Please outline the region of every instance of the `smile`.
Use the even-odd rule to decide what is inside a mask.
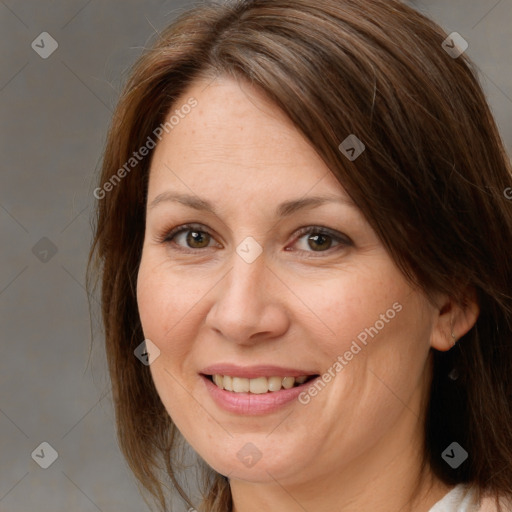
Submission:
[[[296,377],[288,376],[284,377],[278,376],[251,378],[235,377],[226,375],[214,374],[216,375],[207,376],[218,388],[236,393],[244,393],[263,394],[271,392],[277,392],[284,389],[289,389],[301,385],[315,377],[306,375]]]

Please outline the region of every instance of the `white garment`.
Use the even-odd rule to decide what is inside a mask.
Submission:
[[[494,497],[490,495],[483,495],[480,503],[478,502],[476,488],[468,484],[458,484],[430,509],[429,512],[497,512],[497,506]],[[500,503],[503,512],[512,512],[512,496],[508,498],[501,496]]]
[[[458,484],[430,509],[429,512],[478,512],[480,508],[476,499],[475,491],[473,487],[462,484]]]

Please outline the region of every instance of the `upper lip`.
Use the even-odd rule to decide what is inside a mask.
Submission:
[[[241,366],[228,363],[219,363],[203,368],[199,373],[206,375],[225,375],[233,377],[249,378],[250,379],[261,377],[295,377],[316,375],[316,373],[307,370],[295,368],[288,368],[270,365]]]

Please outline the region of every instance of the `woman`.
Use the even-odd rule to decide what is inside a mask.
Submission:
[[[447,37],[437,25],[396,0],[256,0],[223,5],[202,5],[183,14],[137,62],[114,115],[98,188],[98,215],[89,271],[101,269],[103,317],[121,447],[136,477],[164,511],[168,502],[159,467],[191,509],[220,512],[264,510],[367,511],[380,512],[511,511],[512,479],[512,301],[512,204],[503,193],[512,182],[509,163],[485,99],[458,38]],[[182,463],[182,440],[201,457],[192,466],[204,470],[201,500],[191,498]]]

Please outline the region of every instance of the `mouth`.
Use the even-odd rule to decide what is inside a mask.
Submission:
[[[248,416],[271,414],[278,411],[287,406],[292,406],[307,386],[313,385],[313,381],[321,376],[305,369],[277,366],[269,364],[264,364],[249,366],[230,363],[217,363],[200,370],[199,375],[205,386],[205,390],[216,405],[225,412]]]
[[[234,393],[248,393],[258,395],[277,392],[290,389],[301,386],[318,377],[318,374],[313,375],[291,376],[273,376],[267,377],[263,376],[254,378],[237,377],[228,375],[214,374],[211,375],[201,374],[207,379],[214,384],[220,389]]]

